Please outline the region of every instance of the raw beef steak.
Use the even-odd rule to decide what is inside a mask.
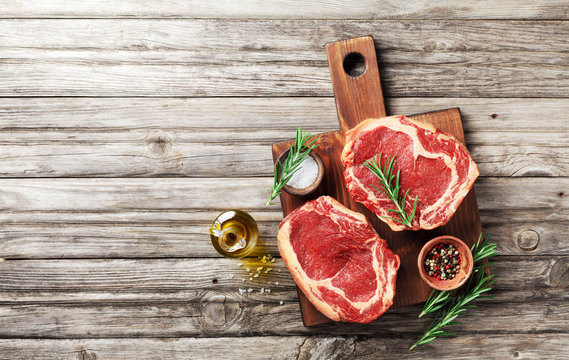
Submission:
[[[374,212],[395,231],[405,230],[432,229],[445,224],[449,221],[478,176],[478,169],[464,146],[454,136],[439,131],[431,125],[415,121],[402,116],[394,116],[377,119],[367,119],[346,133],[346,143],[341,156],[341,160],[345,168],[344,174],[346,187],[353,198]],[[382,170],[388,158],[396,157],[393,175],[400,169],[401,196],[409,189],[405,210],[409,215],[412,211],[415,197],[418,197],[417,207],[411,228],[392,220],[384,218],[384,216],[399,218],[397,213],[386,211],[395,208],[393,202],[375,187],[381,187],[377,177],[362,164],[373,157],[377,162],[380,153]]]
[[[329,196],[321,196],[290,213],[281,223],[278,234],[278,245],[281,256],[289,269],[296,283],[310,301],[322,314],[335,321],[366,323],[375,319],[381,315],[391,306],[395,292],[397,270],[400,264],[399,257],[388,248],[386,241],[379,237],[365,216],[347,208]]]

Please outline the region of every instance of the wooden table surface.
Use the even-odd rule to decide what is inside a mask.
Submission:
[[[227,1],[31,1],[17,0],[2,3],[0,24],[0,359],[472,359],[534,359],[569,358],[569,1],[546,0],[443,2],[362,0],[357,2],[280,0],[271,4],[259,0]],[[392,310],[370,325],[336,325],[308,329],[302,325],[294,282],[279,258],[271,272],[249,281],[245,268],[257,259],[246,260],[244,266],[218,255],[209,242],[207,227],[220,210],[235,208],[247,210],[260,222],[261,242],[257,253],[277,256],[276,231],[282,216],[280,206],[265,206],[272,175],[271,143],[290,139],[299,125],[314,133],[338,129],[324,43],[361,35],[374,35],[388,114],[410,114],[458,106],[462,111],[467,144],[482,173],[475,185],[485,234],[497,243],[501,254],[492,270],[498,277],[493,300],[485,300],[474,311],[480,317],[466,317],[452,329],[457,335],[411,351],[407,350],[431,321],[417,318],[420,305]]]

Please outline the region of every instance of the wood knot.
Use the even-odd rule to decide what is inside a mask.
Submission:
[[[423,50],[426,52],[432,52],[436,49],[437,45],[438,44],[434,41],[429,41],[423,46]]]
[[[332,135],[328,134],[320,134],[317,141],[318,147],[318,151],[323,152],[321,153],[329,154],[330,150],[334,148],[336,144],[341,143],[341,142],[335,134]]]
[[[228,327],[236,321],[241,313],[241,309],[238,302],[230,297],[219,295],[207,300],[203,305],[203,324],[206,329],[218,329],[221,327],[225,328]]]
[[[555,262],[551,268],[550,273],[550,284],[555,287],[563,288],[569,286],[569,259],[565,258],[561,258]]]
[[[172,150],[174,140],[173,135],[165,132],[155,132],[146,138],[146,142],[149,152],[154,156],[161,157],[169,154]]]
[[[88,351],[84,349],[80,349],[78,353],[78,360],[97,360],[98,358],[95,352],[88,352]]]
[[[528,251],[532,251],[536,249],[539,243],[540,238],[538,233],[533,230],[524,230],[518,234],[517,239],[517,245],[523,250]]]
[[[329,138],[325,135],[321,135],[319,138],[318,143],[319,150],[326,150],[330,148],[331,144],[331,142]]]
[[[490,117],[493,119],[497,119],[499,116],[500,115],[493,113],[495,114],[491,114]]]

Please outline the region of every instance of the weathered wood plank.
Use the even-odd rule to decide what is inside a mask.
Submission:
[[[239,358],[251,360],[272,359],[295,359],[302,354],[310,354],[311,358],[332,359],[343,359],[354,350],[353,345],[355,338],[349,338],[333,337],[329,338],[286,336],[287,337],[207,338],[130,339],[90,339],[72,340],[0,339],[0,359],[12,360],[29,359],[73,359],[85,360],[108,359],[138,360],[151,359],[167,359],[171,360],[182,359],[206,359],[233,360]]]
[[[385,337],[412,334],[414,340],[430,323],[432,319],[416,319],[421,306],[414,306],[396,309],[385,314],[377,321],[366,325],[358,324],[333,324],[315,328],[305,328],[301,322],[297,299],[285,300],[281,306],[278,301],[248,300],[238,295],[207,293],[196,303],[190,301],[151,303],[153,302],[79,305],[66,303],[54,305],[38,304],[14,305],[0,305],[0,337],[42,338],[121,337],[188,337],[298,335],[304,334],[337,335],[349,334]],[[523,298],[523,302],[483,302],[475,311],[481,317],[463,317],[460,325],[452,326],[452,331],[458,334],[509,334],[545,332],[565,333],[569,331],[569,308],[567,300],[534,302]]]
[[[360,342],[356,340],[354,354],[349,354],[352,359],[392,359],[394,354],[398,359],[416,359],[420,358],[433,359],[443,358],[468,360],[473,358],[498,359],[537,359],[560,358],[566,354],[568,340],[564,334],[520,334],[510,335],[492,334],[487,336],[475,335],[462,335],[452,338],[439,338],[431,345],[422,346],[411,352],[407,350],[407,344],[414,342],[413,338],[409,343],[400,339],[365,339]],[[342,342],[334,346],[339,346]]]
[[[307,61],[322,62],[327,68],[327,60],[321,56],[324,51],[323,45],[343,37],[354,37],[365,33],[378,34],[374,39],[376,46],[381,50],[389,50],[393,56],[404,56],[403,52],[418,52],[440,56],[464,53],[491,53],[498,52],[508,60],[510,55],[527,52],[544,53],[566,52],[568,46],[565,39],[569,32],[566,21],[471,21],[449,20],[417,21],[412,20],[394,21],[368,20],[353,20],[348,22],[340,20],[229,20],[214,19],[202,20],[122,20],[86,19],[32,20],[2,19],[0,23],[3,39],[0,49],[8,54],[21,54],[25,59],[33,58],[29,48],[48,50],[80,55],[81,51],[113,51],[116,55],[107,59],[115,61],[124,57],[125,62],[138,56],[143,61],[154,60],[155,63],[172,61],[169,66],[189,61],[192,66],[203,60],[208,65],[230,63],[234,65],[258,61],[280,63]],[[566,63],[566,59],[550,57],[549,64]],[[159,52],[163,53],[160,58],[153,57]]]
[[[64,148],[75,146],[79,147],[95,146],[110,147],[110,151],[133,151],[137,155],[151,157],[165,157],[178,145],[188,147],[194,144],[211,147],[210,152],[215,154],[215,146],[231,148],[240,146],[250,153],[255,155],[256,147],[268,146],[270,142],[291,140],[299,124],[287,124],[273,123],[261,128],[248,126],[224,127],[189,127],[182,129],[160,127],[112,129],[82,127],[72,128],[51,128],[47,127],[29,128],[4,128],[0,130],[4,138],[0,138],[0,144],[7,152],[14,146],[13,155],[18,154],[18,146],[45,147],[46,151],[54,152],[49,147],[60,146]],[[532,130],[503,128],[492,131],[482,130],[468,133],[468,144],[475,147],[507,145],[514,147],[533,147],[548,148],[563,147],[569,140],[569,130],[550,130],[543,127]],[[306,131],[315,133],[308,124]],[[219,118],[216,122],[223,123],[225,119]],[[336,130],[331,127],[321,132]],[[323,125],[314,124],[313,129]],[[135,145],[139,147],[136,151],[132,149]],[[535,124],[535,119],[527,119],[533,121]],[[144,146],[144,150],[138,149]]]
[[[10,218],[11,224],[4,223],[0,235],[0,256],[6,258],[25,259],[42,258],[118,258],[219,257],[208,240],[209,236],[207,230],[218,212],[212,211],[199,213],[193,212],[189,221],[187,212],[179,213],[169,211],[161,215],[154,213],[88,214],[75,215],[63,212],[57,214],[31,213],[7,214],[4,218]],[[554,214],[547,210],[503,210],[498,208],[482,210],[481,215],[484,233],[497,243],[500,253],[506,255],[569,255],[569,243],[565,241],[568,228],[566,223],[567,213]],[[252,214],[259,224],[260,238],[253,256],[268,254],[278,256],[276,236],[282,215],[279,209],[268,212],[255,211]]]
[[[409,338],[409,346],[428,326],[433,319],[415,319],[421,310],[419,306],[401,308],[385,314],[381,319],[368,325],[352,324],[333,324],[316,328],[305,328],[301,323],[298,302],[294,299],[283,304],[257,302],[253,304],[244,303],[241,298],[221,294],[205,298],[201,304],[195,305],[186,302],[154,304],[144,303],[137,304],[74,306],[70,304],[54,305],[20,305],[0,306],[0,336],[28,338],[135,337],[190,337],[296,335],[304,334],[337,335],[349,334],[385,337],[412,334]],[[485,334],[489,336],[496,333],[511,334],[544,332],[569,333],[569,307],[566,300],[561,302],[484,303],[475,310],[481,317],[463,317],[461,324],[451,328],[456,334]]]
[[[4,35],[0,55],[1,96],[181,96],[331,96],[331,86],[323,49],[325,42],[366,34],[376,35],[381,75],[387,96],[542,97],[569,97],[566,79],[569,75],[567,56],[569,30],[564,21],[529,22],[453,21],[310,21],[306,20],[240,21],[213,20],[161,21],[99,20],[0,20],[0,32]]]
[[[569,334],[510,334],[474,335],[462,334],[456,337],[438,339],[432,345],[422,346],[409,353],[408,348],[414,338],[408,334],[397,338],[389,337],[384,338],[345,336],[328,337],[312,336],[284,336],[201,338],[125,339],[74,339],[64,340],[42,339],[0,339],[0,360],[26,360],[32,358],[36,360],[69,359],[92,360],[96,359],[119,358],[124,360],[169,359],[173,360],[184,359],[207,360],[211,359],[230,360],[241,358],[253,360],[294,359],[364,360],[403,359],[431,358],[444,359],[469,360],[473,358],[489,358],[531,360],[538,358],[559,358],[566,350],[569,339]]]
[[[218,259],[90,260],[8,260],[0,263],[0,305],[54,305],[69,304],[90,306],[94,304],[113,305],[171,303],[188,303],[195,307],[221,295],[225,296],[250,307],[265,303],[278,305],[281,300],[294,302],[297,298],[293,281],[281,258],[267,264],[258,259],[234,260],[222,258]],[[499,278],[493,290],[495,298],[492,303],[512,303],[520,300],[560,302],[569,299],[568,286],[569,260],[567,256],[552,256],[508,257],[501,256],[495,259],[492,271]],[[263,267],[259,276],[250,278],[250,272],[255,273],[258,267]],[[252,291],[241,295],[239,289]],[[272,310],[278,312],[278,308]]]
[[[420,308],[415,306],[391,310],[377,321],[367,325],[334,324],[317,328],[305,328],[302,324],[295,291],[290,276],[279,259],[275,264],[275,270],[250,282],[240,281],[240,272],[246,273],[235,260],[223,259],[165,260],[141,261],[124,260],[102,261],[6,261],[1,264],[0,337],[44,337],[48,338],[87,337],[144,337],[286,335],[313,334],[356,334],[393,337],[411,333],[412,339],[428,325],[429,319],[415,320]],[[499,279],[493,291],[496,300],[481,302],[475,311],[483,317],[464,317],[461,325],[453,328],[458,334],[529,333],[545,331],[568,332],[569,316],[567,271],[569,262],[567,257],[552,257],[519,259],[500,256],[493,268]],[[239,289],[250,288],[254,291],[240,294]],[[261,288],[270,288],[271,292],[260,292]]]
[[[0,180],[0,222],[4,225],[0,231],[0,257],[10,258],[143,257],[214,257],[219,256],[210,245],[207,228],[220,210],[230,208],[240,208],[250,211],[259,223],[261,235],[260,246],[256,255],[263,253],[278,254],[274,239],[282,214],[279,207],[265,207],[267,192],[271,182],[270,178],[204,179],[6,179]],[[502,253],[510,255],[569,254],[569,246],[565,240],[567,231],[569,178],[480,178],[475,185],[485,233],[497,242]]]
[[[106,130],[110,133],[147,129],[152,130],[168,129],[201,131],[234,128],[263,129],[286,132],[278,136],[287,136],[299,126],[314,132],[324,132],[338,129],[338,124],[334,99],[330,97],[254,98],[0,98],[0,130],[6,132],[19,130],[40,131],[99,131]],[[502,133],[509,129],[513,137],[518,132],[554,131],[562,136],[568,131],[565,115],[569,110],[569,102],[565,99],[537,98],[385,98],[388,112],[392,114],[413,114],[460,106],[465,130],[471,138],[482,131],[484,137],[473,142],[481,144],[487,143],[492,132]],[[9,137],[4,136],[1,142],[10,142]],[[526,142],[534,145],[534,139],[528,138]],[[237,136],[247,132],[241,131],[232,135]],[[491,144],[499,143],[492,138]],[[545,117],[548,121],[537,121]],[[272,138],[265,141],[276,141]]]
[[[151,219],[146,223],[120,224],[109,222],[97,224],[86,222],[68,224],[42,224],[30,225],[22,224],[4,225],[0,231],[0,257],[9,258],[136,258],[220,257],[209,241],[208,228],[218,213],[211,212],[208,220],[196,221],[192,219],[185,221],[158,221],[153,224]],[[257,256],[269,254],[277,255],[276,235],[278,230],[278,222],[261,221],[265,216],[254,214],[258,222],[260,238],[254,251],[250,256]]]
[[[293,0],[273,1],[269,7],[261,0],[242,0],[238,2],[224,2],[169,0],[161,2],[160,6],[144,1],[136,0],[124,0],[119,3],[109,0],[103,0],[95,2],[71,2],[63,0],[53,0],[49,2],[16,0],[8,3],[3,9],[1,17],[16,18],[98,17],[109,18],[115,17],[156,18],[257,18],[352,19],[485,19],[567,19],[569,3],[565,1],[541,0],[520,0],[494,1],[486,0],[459,4],[453,1],[444,1],[435,3],[427,2],[387,0],[389,1],[367,0],[349,3],[340,0],[328,1],[314,1],[306,2],[299,6],[298,2]]]
[[[101,212],[175,210],[196,211],[208,209],[239,208],[250,210],[267,210],[272,208],[265,205],[268,188],[272,183],[272,178],[235,178],[231,179],[211,178],[161,178],[157,179],[121,178],[100,179],[94,178],[84,179],[0,179],[0,209],[7,211],[20,212],[24,211],[91,212]],[[569,207],[569,196],[563,195],[568,193],[569,178],[479,178],[475,185],[480,209],[520,209],[566,211]],[[10,220],[6,216],[3,211],[0,219]]]
[[[146,130],[123,133],[80,132],[76,131],[62,132],[3,132],[9,139],[9,143],[0,144],[2,151],[0,158],[0,177],[149,177],[156,176],[211,177],[269,177],[274,171],[270,148],[266,141],[288,140],[294,136],[294,131],[273,131],[246,129],[239,135],[232,129],[211,131]],[[470,144],[469,150],[478,167],[482,176],[563,176],[569,173],[569,155],[565,145],[554,144],[569,140],[569,134],[550,132],[526,133],[498,133],[476,134],[474,141],[487,137],[489,143],[494,139],[499,140],[501,134],[504,142],[512,141],[512,145],[486,145]],[[528,138],[548,145],[527,145],[515,140]]]
[[[0,98],[0,149],[0,177],[83,177],[176,176],[207,177],[270,176],[273,171],[269,145],[276,141],[284,141],[291,138],[298,125],[315,133],[331,131],[338,128],[333,100],[328,98],[166,99],[95,99],[91,98],[35,99]],[[569,136],[562,114],[569,112],[569,103],[563,99],[439,99],[396,98],[388,100],[391,113],[416,113],[457,105],[461,107],[470,151],[480,167],[482,176],[560,176],[569,173],[569,161],[565,149]],[[545,116],[549,119],[545,123],[534,120]]]

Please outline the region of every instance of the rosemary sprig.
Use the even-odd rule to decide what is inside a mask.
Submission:
[[[395,156],[388,158],[382,170],[381,166],[381,152],[379,155],[379,163],[373,158],[366,160],[363,165],[367,167],[370,171],[379,178],[378,182],[381,184],[381,188],[371,185],[386,195],[395,205],[397,209],[387,209],[387,211],[394,212],[399,215],[400,219],[387,216],[383,216],[381,217],[396,221],[408,227],[412,227],[412,221],[416,211],[418,196],[415,197],[413,209],[411,213],[409,214],[405,212],[405,207],[406,199],[408,195],[409,189],[405,192],[402,198],[399,198],[400,186],[399,182],[400,176],[400,169],[395,176],[393,173],[395,162]],[[392,184],[394,177],[395,179],[395,185]]]
[[[309,155],[310,151],[317,147],[316,141],[317,137],[305,144],[312,136],[311,134],[303,132],[301,127],[298,127],[296,134],[295,143],[291,145],[288,155],[282,164],[278,160],[274,166],[274,182],[266,205],[275,205],[271,202],[281,193],[282,189],[292,177],[295,172],[299,170],[302,163]],[[279,167],[280,169],[280,178],[279,175]]]
[[[488,242],[490,236],[488,236],[481,242],[482,238],[482,234],[480,234],[478,241],[472,246],[471,250],[473,257],[473,261],[475,266],[483,259],[492,257],[498,255],[498,253],[496,250],[497,244]]]
[[[471,248],[471,250],[473,257],[474,266],[479,268],[481,260],[495,256],[498,254],[496,250],[496,243],[488,243],[489,237],[487,237],[482,242],[482,234],[480,234],[479,238],[475,244]],[[424,306],[422,311],[419,316],[419,318],[430,313],[432,313],[440,309],[449,303],[452,299],[449,291],[445,291],[433,290]],[[472,277],[471,279],[466,287],[472,282]],[[483,264],[483,266],[489,265],[491,264]]]
[[[450,307],[446,310],[443,310],[440,316],[436,316],[431,326],[416,343],[411,346],[410,351],[417,346],[429,343],[440,336],[455,335],[454,333],[443,331],[443,327],[460,323],[455,319],[460,315],[474,315],[465,312],[470,308],[476,308],[471,303],[478,299],[490,299],[493,297],[487,296],[483,296],[484,293],[491,290],[491,285],[495,282],[494,275],[486,275],[484,269],[490,263],[481,263],[481,260],[497,255],[496,244],[488,242],[488,237],[481,243],[482,233],[478,240],[471,248],[475,266],[472,275],[463,292],[455,297],[452,298],[449,291],[440,291],[434,290],[430,295],[419,317],[423,316],[441,309],[450,303]]]
[[[493,275],[485,275],[484,271],[477,271],[477,279],[474,286],[466,291],[465,293],[451,301],[451,305],[449,309],[442,312],[440,319],[429,328],[417,342],[411,346],[409,350],[413,349],[417,346],[429,343],[436,339],[438,336],[455,335],[454,333],[444,331],[442,328],[446,326],[458,324],[460,323],[454,320],[461,314],[468,315],[472,315],[465,312],[470,308],[473,308],[477,306],[469,304],[477,299],[484,298],[492,298],[490,297],[481,296],[484,293],[491,290],[490,285],[494,283]]]

